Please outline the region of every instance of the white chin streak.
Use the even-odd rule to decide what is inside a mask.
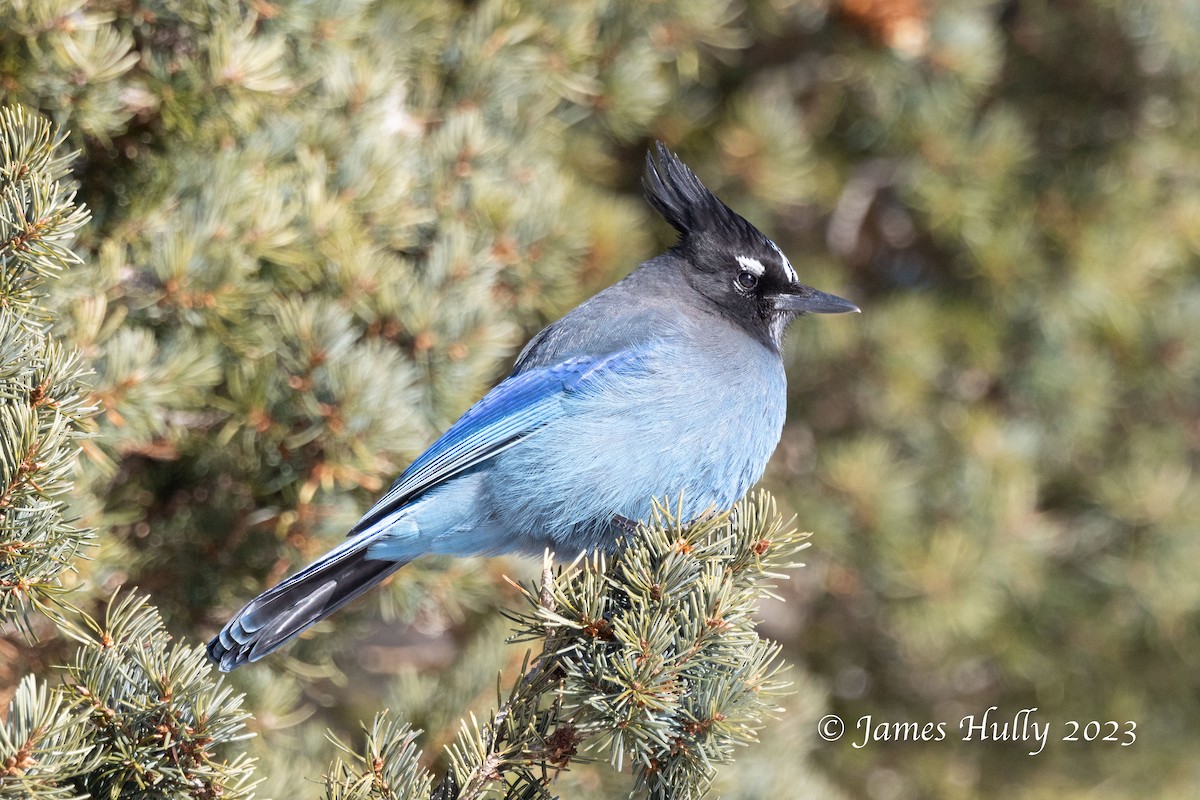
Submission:
[[[787,312],[776,312],[772,317],[769,323],[769,327],[772,339],[781,348],[782,346],[782,340],[788,325],[794,319],[795,315]]]

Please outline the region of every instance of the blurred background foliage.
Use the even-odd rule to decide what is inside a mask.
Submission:
[[[807,282],[854,299],[862,317],[797,322],[789,338],[790,420],[765,482],[814,536],[807,567],[766,612],[766,633],[784,643],[797,689],[773,730],[717,778],[722,797],[1195,797],[1200,781],[1194,753],[1200,738],[1200,485],[1200,278],[1200,12],[1194,4],[1101,0],[704,0],[537,2],[410,0],[9,0],[0,7],[0,95],[69,129],[70,179],[93,216],[73,245],[85,262],[60,274],[44,299],[56,336],[81,353],[99,412],[85,446],[71,512],[96,533],[87,558],[61,577],[76,604],[98,610],[118,586],[140,586],[175,639],[202,642],[246,599],[334,543],[390,478],[503,374],[524,338],[671,241],[637,196],[643,153],[655,137],[669,142],[728,203],[776,238]],[[459,717],[493,703],[497,669],[516,670],[524,651],[501,643],[508,625],[496,611],[520,602],[503,578],[535,567],[498,560],[421,562],[293,648],[231,677],[251,713],[260,797],[315,796],[320,768],[336,755],[324,728],[351,742],[380,706],[424,731],[426,754],[455,737]],[[1030,706],[1061,735],[1065,720],[1136,720],[1136,744],[1052,741],[1034,758],[1021,743],[957,742],[956,720],[996,705],[1004,717]],[[0,642],[0,694],[68,659],[71,647],[37,616],[33,642],[10,624]],[[814,721],[829,710],[849,720],[950,722],[945,742],[819,743]],[[576,767],[571,797],[610,797],[622,784],[602,769]]]

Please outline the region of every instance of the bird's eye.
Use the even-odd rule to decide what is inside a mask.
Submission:
[[[736,280],[740,287],[747,290],[753,290],[758,285],[759,279],[753,272],[742,270],[737,276]]]

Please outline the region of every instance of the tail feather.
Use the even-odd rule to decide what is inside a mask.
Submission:
[[[376,585],[406,562],[367,558],[367,551],[371,542],[367,539],[347,542],[315,563],[255,598],[233,617],[207,647],[208,656],[225,672],[245,663],[257,660],[279,648],[292,638]]]

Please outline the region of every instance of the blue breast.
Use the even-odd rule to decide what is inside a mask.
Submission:
[[[685,518],[695,518],[710,508],[727,509],[760,478],[779,440],[785,414],[786,380],[779,356],[748,337],[716,337],[703,329],[668,333],[648,346],[645,368],[634,375],[618,374],[566,399],[566,413],[518,445],[498,455],[482,476],[481,498],[493,523],[522,543],[517,548],[536,553],[549,544],[567,550],[610,546],[614,533],[610,523],[615,515],[642,521],[650,516],[653,497],[670,498],[674,507],[681,501]]]

